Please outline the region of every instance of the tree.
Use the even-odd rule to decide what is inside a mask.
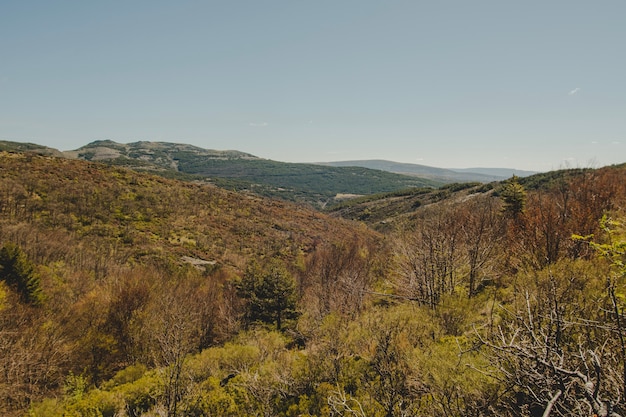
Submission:
[[[462,233],[463,249],[466,254],[466,260],[468,269],[467,276],[468,295],[470,298],[477,295],[481,288],[492,279],[489,275],[493,275],[493,267],[499,260],[497,253],[499,247],[504,238],[504,223],[498,214],[499,206],[497,199],[489,197],[476,197],[466,202],[457,210],[455,215],[459,217]]]
[[[606,215],[601,218],[600,225],[601,229],[605,232],[607,239],[607,243],[599,243],[587,240],[592,236],[585,237],[577,235],[572,236],[575,240],[584,241],[588,241],[591,247],[597,251],[601,256],[609,260],[614,272],[608,276],[606,283],[608,298],[610,299],[613,319],[619,342],[619,354],[622,370],[621,398],[626,398],[626,336],[624,335],[626,328],[624,321],[624,280],[626,277],[626,228],[623,222],[616,221],[611,219]]]
[[[296,287],[294,279],[280,262],[273,260],[266,267],[262,268],[255,262],[249,265],[242,279],[236,283],[237,294],[246,301],[246,309],[244,317],[247,324],[258,322],[269,324],[275,324],[278,331],[282,330],[285,320],[295,319],[299,316],[296,307],[297,301]]]
[[[612,325],[605,312],[611,311],[611,300],[603,294],[603,279],[597,277],[598,269],[582,262],[563,260],[549,268],[534,272],[532,276],[520,276],[512,304],[501,307],[497,321],[490,327],[491,331],[485,336],[478,334],[479,339],[487,348],[487,358],[492,364],[491,374],[498,379],[506,388],[505,400],[500,405],[507,411],[500,414],[519,416],[519,411],[523,406],[533,415],[551,416],[594,415],[603,417],[623,415],[622,397],[623,378],[621,363],[620,344],[615,335],[617,328]]]
[[[316,312],[320,319],[333,311],[348,315],[355,315],[363,306],[364,298],[372,283],[372,272],[374,260],[373,253],[379,253],[385,249],[378,247],[371,247],[354,236],[351,240],[346,238],[343,242],[326,243],[319,246],[307,262],[306,271],[301,280],[304,309],[308,312]]]
[[[514,176],[507,182],[500,194],[503,201],[503,212],[506,214],[516,218],[524,211],[526,202],[526,192],[523,186],[518,181],[518,177]]]
[[[456,207],[451,205],[442,205],[435,210],[424,210],[417,219],[415,227],[397,240],[395,250],[399,273],[395,284],[400,295],[416,301],[433,309],[437,307],[442,296],[446,294],[452,294],[456,291],[462,275],[463,254],[460,247],[462,238],[461,223],[456,213]]]
[[[25,253],[16,245],[12,243],[6,243],[0,250],[0,280],[6,282],[8,286],[15,290],[23,302],[33,305],[40,305],[43,301],[43,292],[41,288],[39,276],[35,272],[34,266],[28,259]]]
[[[146,311],[146,318],[143,324],[143,335],[141,331],[137,336],[147,342],[145,356],[147,360],[160,367],[161,376],[163,380],[163,396],[164,406],[168,417],[176,417],[180,415],[188,415],[184,409],[184,405],[181,401],[189,388],[188,381],[185,377],[187,371],[185,360],[187,355],[195,350],[199,343],[201,330],[200,315],[197,309],[196,288],[187,281],[168,279],[164,277],[158,277],[155,288],[162,296],[153,298],[145,307]]]
[[[128,274],[128,276],[119,277],[117,281],[112,285],[106,320],[103,326],[107,333],[114,337],[119,358],[124,363],[131,365],[135,360],[137,347],[133,340],[133,335],[142,323],[140,318],[146,305],[148,305],[150,300],[150,291],[148,280],[143,276],[149,276],[148,270],[140,272]]]

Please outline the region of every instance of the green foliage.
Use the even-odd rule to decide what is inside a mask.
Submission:
[[[44,302],[44,297],[40,282],[40,278],[35,271],[34,265],[29,261],[25,253],[16,245],[12,243],[6,243],[0,250],[0,280],[4,281],[8,286],[16,291],[23,302],[33,305],[40,305]]]
[[[578,178],[591,171],[591,169],[579,168],[575,168],[573,169],[567,169],[551,171],[536,174],[522,178],[515,178],[528,190],[546,190],[552,188],[557,184],[574,179]]]
[[[146,374],[138,380],[117,387],[112,391],[119,395],[123,400],[123,406],[131,417],[139,416],[146,412],[156,405],[159,399],[164,400],[164,381],[160,378],[156,372],[151,372]]]
[[[434,189],[430,187],[426,188],[415,188],[405,189],[393,192],[384,193],[380,193],[369,195],[356,197],[332,204],[325,208],[326,211],[331,212],[335,212],[352,208],[362,204],[397,197],[415,197],[426,194],[431,193]]]
[[[8,307],[6,303],[8,295],[6,285],[5,283],[0,281],[0,313],[7,307]]]
[[[66,416],[64,403],[55,398],[48,398],[36,403],[31,405],[28,411],[28,417],[62,417]]]
[[[451,192],[456,192],[464,190],[473,188],[482,187],[483,185],[482,183],[478,182],[469,182],[465,183],[453,183],[444,185],[440,187],[440,190],[447,190]]]
[[[142,364],[136,364],[127,367],[117,372],[115,376],[104,385],[105,388],[110,389],[114,387],[119,386],[126,384],[130,384],[140,379],[147,371],[147,367]]]
[[[489,364],[485,357],[472,348],[472,340],[464,337],[460,338],[445,337],[424,349],[416,349],[415,354],[416,366],[422,370],[420,381],[425,394],[420,401],[431,410],[430,415],[446,416],[451,415],[476,415],[487,405],[490,398],[498,394],[499,387],[495,370],[489,368]],[[476,369],[488,369],[495,376],[490,376],[488,372],[477,372]]]
[[[78,400],[70,403],[66,408],[64,416],[89,417],[115,417],[122,408],[123,407],[123,403],[120,397],[114,393],[96,389],[90,391],[89,394]]]
[[[87,389],[88,385],[86,378],[82,375],[76,375],[71,373],[67,376],[63,390],[65,395],[68,399],[72,400],[76,400],[81,399],[83,395]]]
[[[601,243],[591,240],[593,236],[588,236],[572,235],[573,239],[580,240],[588,242],[593,249],[602,256],[608,259],[621,276],[626,276],[626,226],[622,223],[612,219],[605,214],[600,221],[600,227],[606,236],[606,243]]]
[[[31,308],[7,280],[0,281],[0,414],[40,416],[274,416],[280,417],[357,415],[501,416],[543,415],[551,395],[564,384],[567,389],[550,414],[588,414],[589,407],[578,399],[588,383],[596,384],[600,398],[621,400],[626,347],[623,317],[625,302],[623,229],[607,218],[600,226],[594,223],[606,211],[621,219],[619,209],[626,202],[624,171],[608,170],[568,180],[558,176],[535,189],[520,179],[529,198],[515,229],[500,213],[500,202],[487,187],[454,185],[442,190],[410,190],[350,207],[335,214],[366,217],[369,224],[391,218],[384,237],[358,225],[290,204],[235,194],[208,185],[183,183],[93,163],[0,153],[0,242],[16,242],[29,255],[21,276],[35,271],[46,294],[45,308]],[[528,259],[545,257],[541,246],[552,236],[568,249],[543,264]],[[436,302],[426,306],[410,293],[421,287],[425,295],[436,294]],[[185,164],[196,158],[182,150],[175,156]],[[589,237],[586,242],[569,240],[573,230]],[[608,262],[590,255],[594,247]],[[616,405],[613,411],[624,416],[623,406]],[[298,272],[297,285],[289,270]]]
[[[31,406],[28,413],[28,417],[84,417],[114,417],[119,410],[123,407],[121,399],[114,392],[102,391],[98,389],[88,390],[88,385],[84,376],[71,373],[67,376],[64,388],[64,397],[62,401],[46,399]]]
[[[289,320],[298,318],[297,305],[297,296],[294,278],[279,261],[273,260],[266,267],[261,267],[255,262],[249,265],[243,277],[236,284],[238,295],[246,301],[246,310],[244,318],[247,324],[258,323],[275,324],[278,331],[283,329],[283,325]]]
[[[92,160],[96,155],[98,148],[105,147],[116,151],[121,156],[103,162],[129,167],[133,169],[155,172],[160,175],[188,180],[196,178],[204,178],[214,184],[231,190],[252,192],[258,195],[291,201],[304,202],[316,206],[322,206],[333,200],[336,195],[344,193],[361,195],[396,191],[410,187],[435,187],[441,184],[437,181],[372,169],[357,167],[337,167],[309,164],[287,163],[258,158],[241,152],[208,150],[186,145],[163,143],[137,142],[123,145],[110,141],[96,141],[80,149],[79,157]]]
[[[506,183],[500,193],[500,196],[503,201],[503,212],[512,217],[517,217],[524,211],[527,197],[525,188],[519,183],[517,177],[514,176]]]

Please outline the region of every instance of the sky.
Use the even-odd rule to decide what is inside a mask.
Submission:
[[[234,149],[270,159],[289,162],[319,162],[364,159],[384,159],[446,168],[499,167],[544,171],[569,167],[595,167],[626,162],[626,1],[552,0],[499,1],[471,0],[362,0],[74,1],[0,0],[0,140],[35,143],[69,151],[95,140],[109,139],[124,143],[143,140],[187,143],[209,149]]]

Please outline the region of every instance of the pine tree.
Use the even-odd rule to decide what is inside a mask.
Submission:
[[[249,265],[242,279],[236,285],[238,295],[246,301],[245,320],[247,324],[258,322],[276,325],[277,330],[282,330],[285,321],[297,318],[298,314],[296,310],[297,298],[295,281],[283,265],[277,261],[273,261],[263,269],[256,262]]]
[[[0,280],[4,281],[9,287],[18,293],[21,301],[33,305],[40,305],[43,301],[43,292],[41,288],[40,279],[36,273],[34,266],[28,259],[25,253],[16,245],[12,243],[6,243],[0,250]]]
[[[504,187],[500,195],[503,201],[503,212],[515,218],[519,216],[524,211],[526,202],[526,191],[522,185],[518,181],[518,177],[513,176]]]

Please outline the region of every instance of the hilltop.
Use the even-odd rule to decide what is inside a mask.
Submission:
[[[251,154],[234,150],[212,150],[186,144],[142,141],[125,144],[100,139],[75,150],[62,152],[55,149],[33,144],[0,141],[0,150],[30,152],[98,162],[131,168],[138,171],[151,172],[169,178],[210,183],[226,189],[246,192],[289,201],[306,203],[317,208],[322,208],[343,200],[361,196],[402,191],[411,188],[437,188],[443,185],[458,182],[479,182],[484,183],[506,179],[512,175],[525,176],[532,173],[524,171],[497,169],[472,169],[455,171],[413,164],[405,164],[380,160],[335,162],[312,164],[278,162],[257,157]]]
[[[75,150],[62,152],[55,149],[39,145],[0,141],[0,150],[28,152],[106,163],[111,165],[127,167],[137,171],[152,172],[165,177],[213,184],[225,189],[241,191],[282,200],[305,203],[317,208],[323,208],[347,199],[384,193],[402,192],[411,188],[426,188],[435,189],[443,185],[460,182],[476,182],[485,183],[504,180],[512,175],[527,176],[533,174],[528,171],[511,170],[492,168],[480,168],[452,170],[380,160],[349,161],[312,164],[279,162],[260,158],[248,153],[234,150],[212,150],[186,144],[142,141],[124,144],[109,140],[97,140]]]
[[[260,195],[291,201],[307,203],[319,207],[334,201],[337,196],[346,195],[361,195],[392,191],[412,187],[436,187],[442,184],[434,180],[408,176],[359,167],[326,167],[314,164],[288,163],[264,159],[238,151],[224,151],[208,150],[189,145],[160,142],[140,142],[121,144],[111,141],[97,141],[70,152],[66,152],[65,156],[126,166],[136,170],[149,170],[164,175],[176,176],[180,178],[203,179],[221,187],[234,190],[251,192]]]

